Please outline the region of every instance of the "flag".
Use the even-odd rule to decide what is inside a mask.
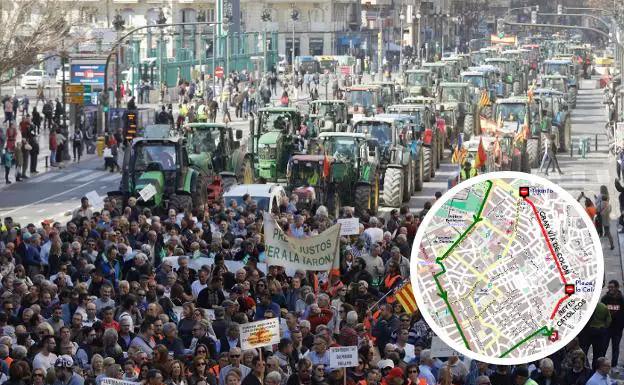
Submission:
[[[478,170],[484,165],[487,158],[486,152],[483,144],[483,140],[481,137],[480,140],[475,160],[474,167],[474,168]]]
[[[457,144],[454,150],[451,161],[455,164],[459,162],[458,161],[460,157],[460,153],[462,149],[463,144],[462,135],[458,135],[458,139]]]
[[[329,176],[330,170],[329,160],[328,158],[327,151],[325,151],[323,162],[323,177],[326,178]]]
[[[481,132],[491,133],[495,133],[497,130],[497,123],[493,120],[488,119],[484,116],[480,116],[480,122]]]
[[[495,140],[492,153],[493,153],[494,157],[500,157],[502,154],[499,138],[497,136]]]
[[[411,283],[402,286],[398,288],[395,292],[396,299],[400,302],[406,312],[410,314],[414,313],[418,308],[413,292]]]
[[[503,127],[503,122],[502,113],[499,113],[497,123],[497,127]]]
[[[525,114],[525,117],[524,122],[522,126],[518,128],[517,132],[514,138],[516,142],[521,142],[527,140],[530,136],[530,134],[528,122],[528,114]],[[519,121],[518,124],[519,126]]]
[[[535,84],[533,83],[530,87],[528,91],[527,90],[528,102],[531,103],[534,97]]]
[[[479,104],[480,108],[490,105],[490,99],[488,94],[486,90],[482,90]]]

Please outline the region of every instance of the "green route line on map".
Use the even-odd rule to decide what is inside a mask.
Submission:
[[[514,345],[500,356],[500,358],[502,358],[509,354],[511,352],[537,335],[541,333],[543,335],[547,337],[549,337],[552,335],[554,328],[549,328],[546,326],[544,326]]]
[[[434,274],[434,280],[438,289],[438,294],[444,301],[449,311],[467,349],[472,351],[459,322],[448,300],[448,292],[444,290],[439,281],[438,277],[446,273],[446,269],[442,262],[465,238],[476,225],[479,222],[483,220],[481,215],[493,185],[493,183],[488,180],[488,188],[487,188],[480,206],[476,215],[473,215],[473,222],[446,251],[441,257],[436,258],[436,263],[442,268],[441,272]]]

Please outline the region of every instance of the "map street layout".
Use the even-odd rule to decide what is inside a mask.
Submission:
[[[561,188],[542,178],[520,173],[503,172],[486,174],[464,182],[447,193],[432,208],[419,228],[412,256],[412,279],[418,304],[426,320],[447,344],[471,358],[496,364],[518,364],[540,359],[563,347],[583,329],[599,299],[604,267],[599,239],[589,217],[579,203]]]

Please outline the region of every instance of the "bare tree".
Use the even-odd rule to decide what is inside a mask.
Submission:
[[[52,56],[61,53],[62,42],[65,42],[65,48],[77,43],[76,39],[83,39],[83,37],[71,36],[71,26],[81,22],[80,18],[85,16],[83,7],[79,2],[70,0],[21,0],[19,1],[0,1],[0,75],[4,75],[0,83],[6,83],[24,69],[41,62],[40,55]],[[11,78],[5,76],[12,70],[16,70]]]

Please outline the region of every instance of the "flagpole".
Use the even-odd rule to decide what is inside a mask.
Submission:
[[[459,146],[461,146],[463,142],[463,133],[460,132],[458,138],[458,157],[458,185],[461,181],[461,177],[462,163],[461,154],[462,148],[459,148]]]
[[[375,303],[370,307],[368,308],[367,312],[371,311],[374,308],[390,294],[395,291],[395,289],[391,289],[386,293]]]

